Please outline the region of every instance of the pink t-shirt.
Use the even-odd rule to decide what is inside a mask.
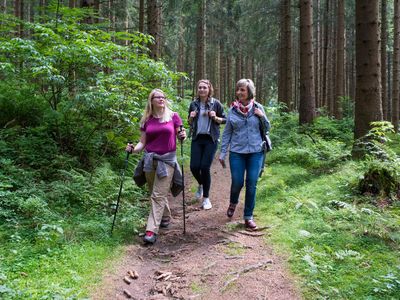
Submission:
[[[161,155],[169,152],[176,151],[176,128],[182,125],[182,121],[178,114],[174,113],[171,121],[164,123],[160,123],[158,118],[155,118],[151,116],[141,129],[143,131],[146,133],[146,144],[145,148],[147,152],[154,152]]]

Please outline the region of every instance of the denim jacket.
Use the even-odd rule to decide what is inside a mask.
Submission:
[[[219,100],[214,98],[210,98],[206,105],[207,110],[212,110],[216,112],[216,116],[223,119],[221,124],[223,124],[226,122],[226,118],[223,107]],[[210,119],[211,124],[210,125],[210,135],[214,143],[217,143],[220,133],[220,124]],[[188,113],[188,119],[191,112],[194,111],[200,112],[200,99],[198,98],[191,102]],[[198,117],[197,115],[192,121],[191,127],[192,139],[194,141],[197,137],[197,129]]]
[[[260,131],[260,119],[254,113],[254,107],[257,106],[257,108],[263,111],[266,127],[269,131],[270,123],[266,115],[263,106],[256,102],[252,109],[248,112],[247,116],[245,116],[232,107],[229,111],[224,131],[222,135],[221,150],[220,159],[225,159],[229,146],[229,151],[243,154],[260,152],[263,151],[263,142]]]

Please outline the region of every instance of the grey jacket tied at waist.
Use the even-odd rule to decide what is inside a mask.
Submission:
[[[175,151],[160,155],[153,152],[146,152],[145,150],[144,155],[138,164],[135,170],[133,179],[138,186],[143,186],[146,182],[145,173],[154,171],[154,162],[157,161],[156,172],[156,176],[162,178],[168,175],[168,171],[166,167],[166,164],[174,168],[174,172],[170,189],[173,196],[176,197],[183,189],[183,182],[182,173],[176,158],[176,153]]]

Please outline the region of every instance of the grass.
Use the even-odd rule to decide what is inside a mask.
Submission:
[[[264,224],[272,225],[270,241],[288,257],[292,272],[300,276],[305,299],[396,299],[400,293],[400,240],[396,234],[400,229],[400,221],[398,208],[380,209],[370,204],[365,198],[355,193],[354,186],[361,174],[357,162],[347,162],[335,171],[318,176],[298,165],[282,164],[278,162],[268,167],[264,176],[259,185],[257,214]]]
[[[28,244],[16,247],[10,251],[5,248],[0,248],[0,256],[2,260],[2,264],[7,275],[3,274],[0,286],[3,287],[3,292],[7,287],[8,293],[2,294],[3,299],[80,299],[87,298],[91,289],[102,280],[103,270],[109,268],[122,254],[121,247],[114,243],[103,243],[87,241],[79,244],[74,244],[66,245],[58,249],[43,251],[37,251],[38,249],[30,249]],[[33,256],[30,250],[36,251]]]

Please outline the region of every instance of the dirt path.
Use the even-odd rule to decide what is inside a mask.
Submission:
[[[230,174],[228,168],[223,170],[218,162],[214,161],[212,169],[212,185],[210,196],[213,206],[209,211],[199,210],[200,204],[196,201],[190,187],[195,186],[191,174],[186,173],[186,235],[182,234],[183,223],[182,218],[182,195],[170,201],[174,220],[168,229],[162,229],[154,246],[144,246],[140,237],[135,237],[135,244],[126,247],[126,253],[122,261],[103,279],[103,283],[93,294],[91,299],[128,299],[126,292],[134,299],[283,299],[302,299],[285,269],[283,259],[274,254],[272,250],[265,242],[265,237],[268,233],[268,229],[258,232],[262,236],[251,236],[245,235],[242,218],[243,207],[240,203],[231,222],[226,216],[226,209],[229,203]],[[136,279],[129,279],[131,284],[125,283],[124,278],[129,270],[135,270],[140,276]]]

